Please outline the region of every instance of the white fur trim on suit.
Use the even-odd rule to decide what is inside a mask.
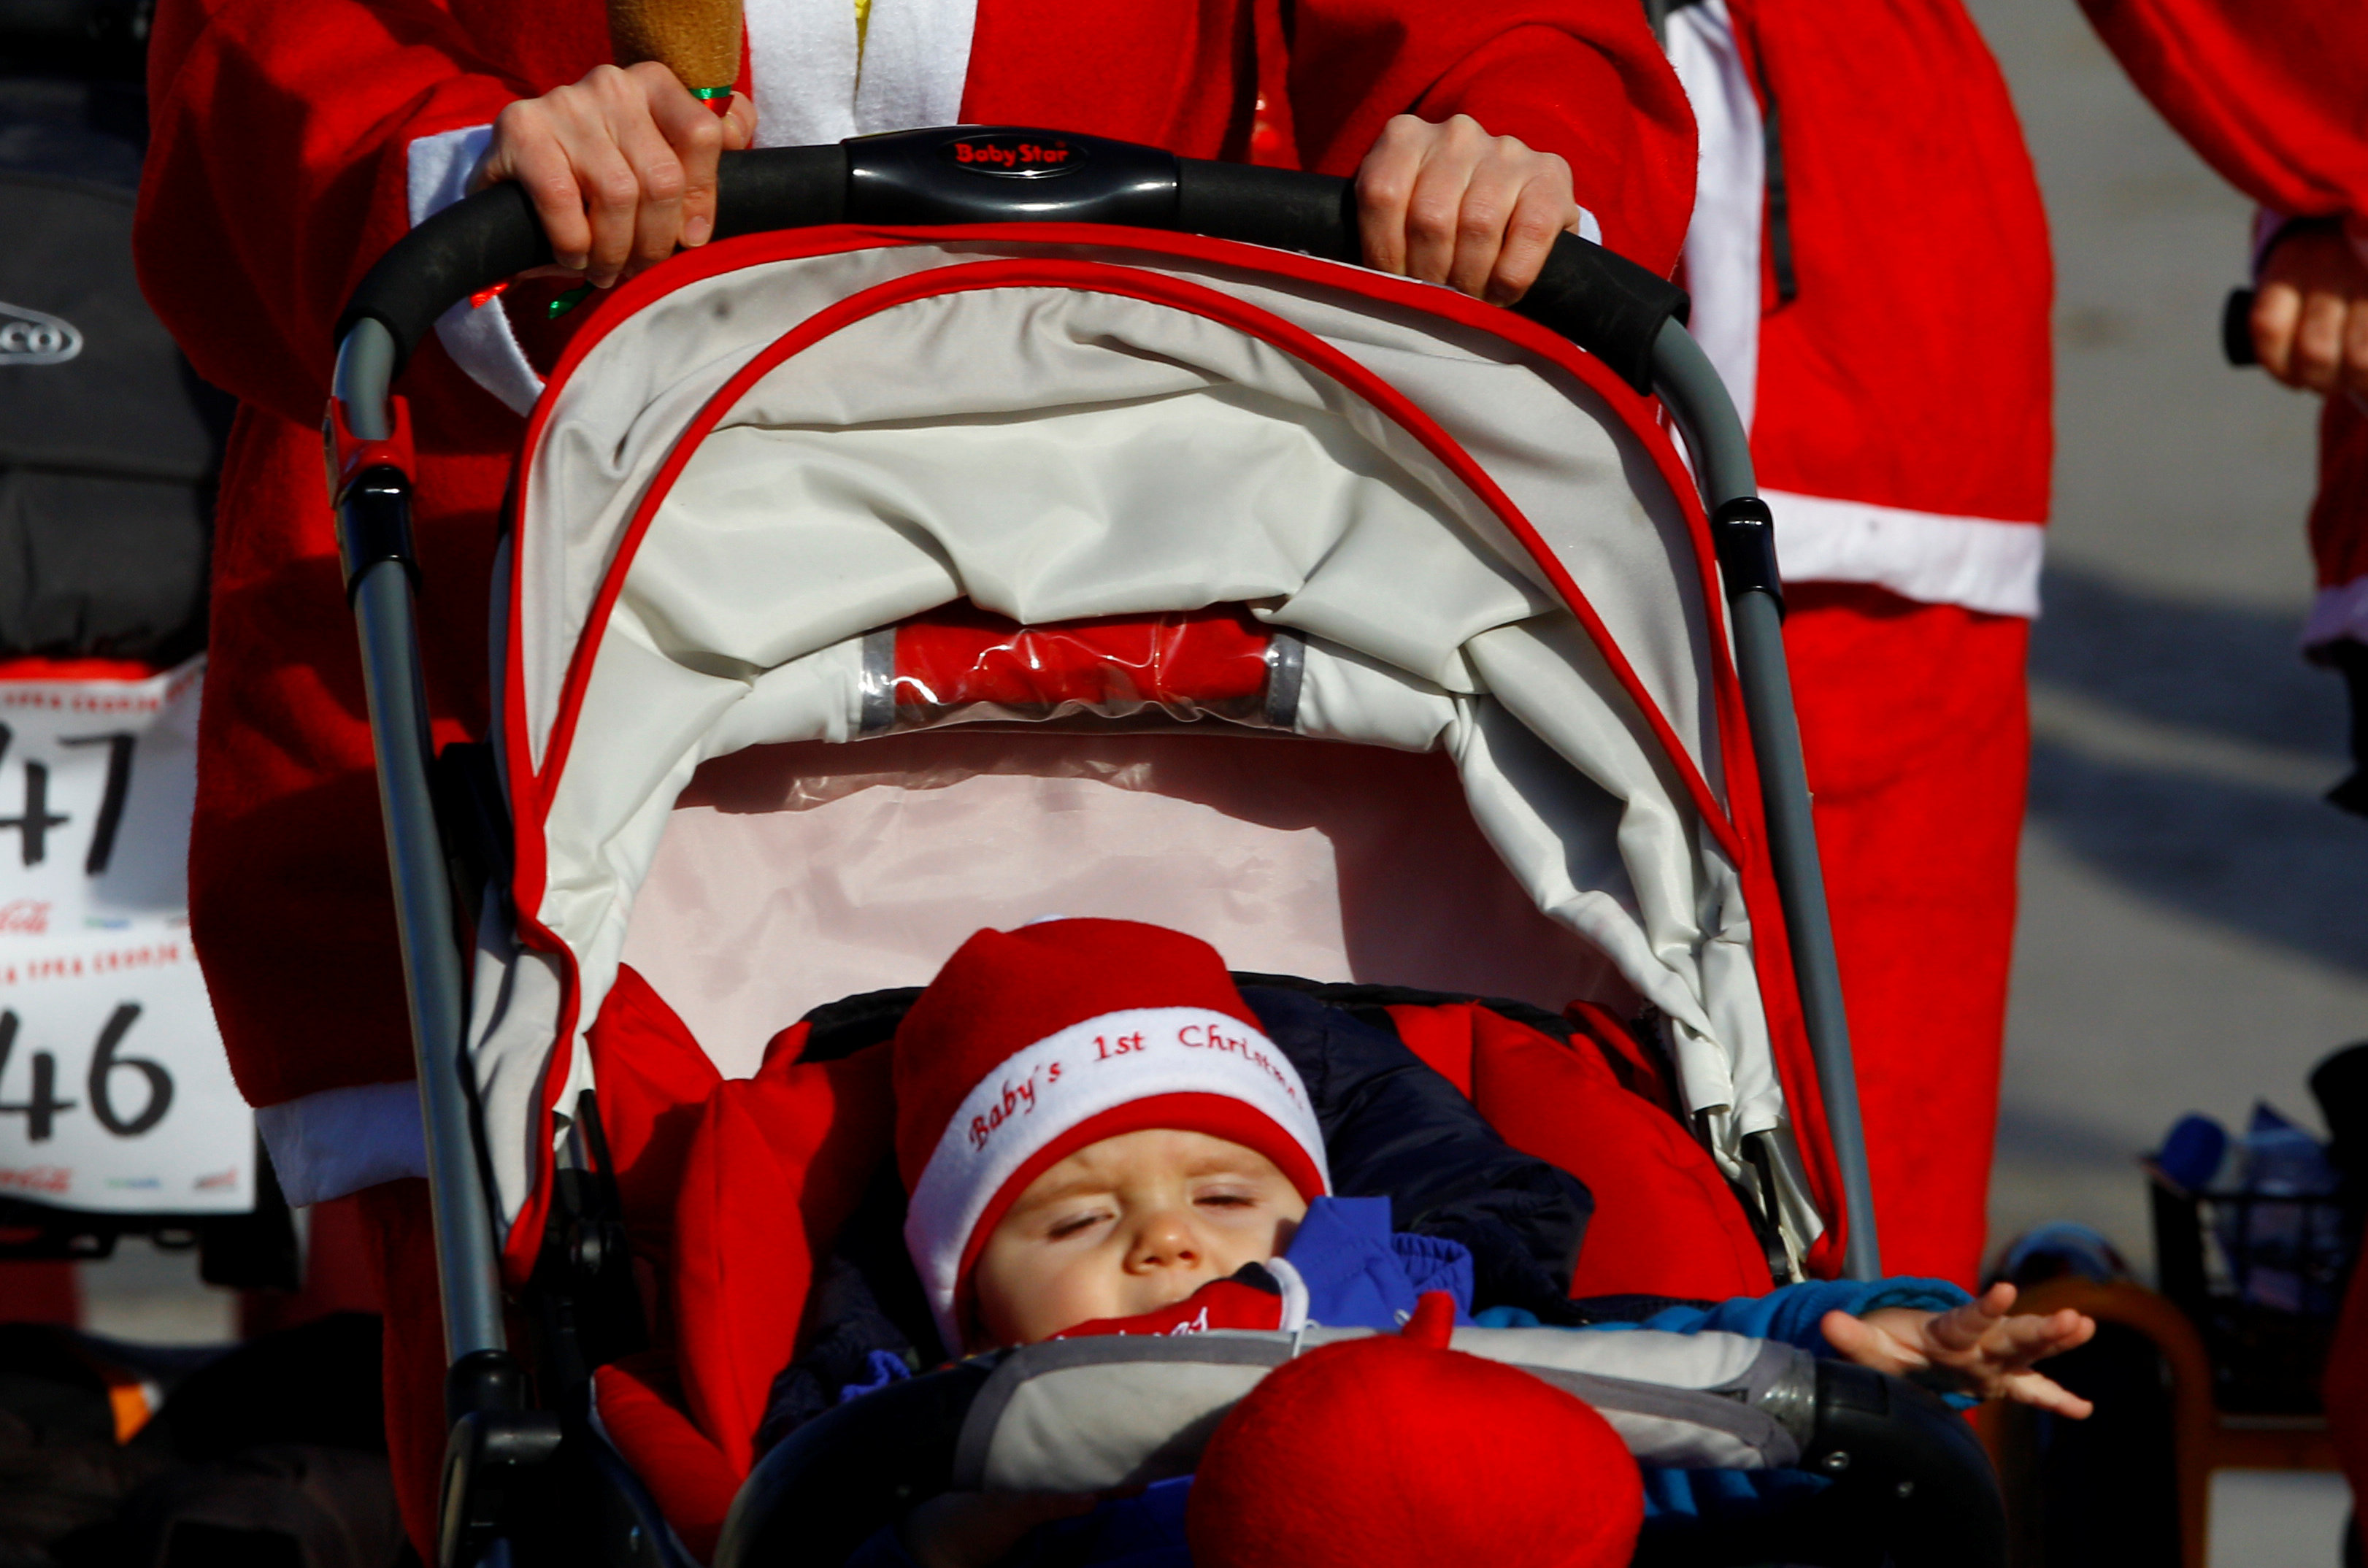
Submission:
[[[2040,525],[1928,513],[1857,502],[1763,489],[1774,518],[1776,551],[1785,583],[1843,582],[1873,585],[1921,603],[1951,604],[1987,613],[2031,618],[2037,616],[2045,531]]]
[[[1692,304],[1688,325],[1725,383],[1747,430],[1755,410],[1761,308],[1761,228],[1766,173],[1762,114],[1742,62],[1725,0],[1706,0],[1673,12],[1668,21],[1667,55],[1690,101],[1698,126],[1697,203],[1683,247],[1685,281]]]
[[[417,1083],[406,1080],[325,1090],[256,1111],[256,1121],[286,1201],[298,1208],[339,1197],[387,1181],[427,1175],[426,1149]]]
[[[757,145],[768,147],[830,143],[856,135],[956,123],[960,119],[975,16],[975,0],[873,0],[860,51],[853,5],[847,0],[746,0],[744,14],[749,40],[752,85],[758,113]]]
[[[1690,329],[1721,375],[1748,429],[1753,421],[1759,381],[1766,168],[1763,114],[1744,67],[1725,0],[1703,0],[1673,12],[1668,23],[1667,55],[1689,97],[1699,129],[1696,206],[1684,244],[1684,279],[1692,301]],[[1855,501],[1765,491],[1775,516],[1779,562],[1786,582],[1846,582],[1876,585],[1918,602],[1952,604],[1989,614],[2036,616],[2044,531],[2036,525],[1917,511]]]
[[[975,19],[975,0],[872,0],[855,97],[855,119],[860,134],[959,123]]]
[[[1116,1011],[1080,1022],[1014,1053],[973,1088],[944,1131],[911,1194],[905,1236],[948,1349],[959,1352],[962,1338],[952,1314],[959,1270],[967,1242],[989,1203],[1030,1158],[1080,1123],[1129,1104],[1163,1095],[1204,1094],[1235,1099],[1275,1122],[1298,1143],[1329,1187],[1321,1134],[1303,1084],[1289,1059],[1260,1032],[1229,1015],[1196,1006]]]
[[[2302,645],[2306,649],[2317,648],[2340,641],[2348,640],[2368,643],[2368,575],[2340,585],[2320,588],[2316,595],[2302,634]]]
[[[515,336],[505,312],[494,301],[478,308],[464,301],[446,312],[437,322],[437,333],[450,357],[475,381],[514,411],[525,415],[540,396],[542,383]],[[410,224],[416,227],[428,217],[463,199],[489,144],[493,127],[480,124],[414,140],[407,151],[407,204]]]

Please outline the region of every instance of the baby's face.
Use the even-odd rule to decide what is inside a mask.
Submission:
[[[982,1347],[1036,1342],[1083,1322],[1139,1315],[1181,1300],[1206,1284],[1279,1254],[1306,1210],[1306,1203],[1272,1161],[1249,1148],[1202,1133],[1148,1129],[1089,1144],[1047,1170],[1028,1187],[989,1235],[973,1272]]]

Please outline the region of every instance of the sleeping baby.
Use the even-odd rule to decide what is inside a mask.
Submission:
[[[907,1200],[904,1238],[944,1350],[956,1355],[1081,1334],[1360,1326],[1396,1332],[1419,1312],[1486,1325],[1717,1330],[1774,1339],[1894,1373],[1945,1378],[1975,1397],[2005,1397],[2078,1418],[2089,1405],[2032,1367],[2094,1333],[2079,1313],[2013,1317],[2010,1285],[1974,1301],[1951,1284],[1917,1279],[1802,1284],[1719,1303],[1569,1301],[1569,1274],[1592,1202],[1577,1178],[1506,1146],[1460,1092],[1394,1038],[1296,991],[1258,989],[1255,1008],[1205,942],[1137,922],[1077,918],[976,934],[955,953],[902,1020],[893,1046],[896,1157]],[[1064,1560],[1189,1563],[1181,1525],[1187,1482],[1126,1500],[948,1495],[926,1504],[868,1546],[859,1561],[951,1568],[999,1562],[1029,1537],[1093,1529],[1124,1550],[1065,1542]],[[917,1357],[879,1354],[870,1363],[888,1377]],[[777,1387],[777,1403],[813,1375],[794,1366]]]

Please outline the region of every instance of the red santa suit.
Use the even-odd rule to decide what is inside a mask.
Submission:
[[[2368,10],[2352,0],[2297,0],[2270,7],[2226,0],[2081,0],[2084,11],[2143,93],[2209,164],[2264,208],[2257,239],[2270,242],[2285,223],[2298,220],[2342,221],[2356,244],[2368,244]],[[2328,397],[2322,415],[2319,488],[2309,520],[2318,591],[2303,635],[2305,647],[2341,665],[2352,683],[2355,715],[2362,710],[2368,674],[2368,410],[2355,395]],[[2356,1271],[2329,1358],[2324,1393],[2332,1433],[2356,1497],[2368,1497],[2368,1270]],[[2355,719],[2354,754],[2368,744]],[[2346,790],[2368,788],[2356,778]]]
[[[1702,0],[1672,12],[1665,40],[1702,126],[1698,207],[1683,256],[1694,327],[1749,422],[1759,482],[1771,506],[1790,613],[1786,633],[1854,1046],[1885,1270],[1973,1282],[1983,1245],[2027,765],[2024,664],[2028,619],[2035,613],[2051,468],[2050,264],[2041,199],[2003,79],[1959,1]]]
[[[261,1114],[283,1181],[299,1202],[363,1187],[382,1236],[390,1308],[390,1410],[415,1537],[424,1542],[440,1427],[428,1234],[420,1190],[413,1074],[359,666],[322,478],[319,428],[332,363],[331,324],[363,270],[414,222],[459,195],[502,107],[577,79],[611,51],[598,0],[163,0],[150,46],[153,138],[137,237],[144,289],[202,375],[242,400],[222,480],[215,549],[211,651],[192,851],[192,921],[234,1073]],[[1278,96],[1306,167],[1351,173],[1390,115],[1407,110],[1439,121],[1459,112],[1570,160],[1583,204],[1609,244],[1662,271],[1672,267],[1691,196],[1692,130],[1683,97],[1632,0],[1520,0],[1487,7],[1441,7],[1410,0],[1297,0],[1286,29],[1255,0],[1182,0],[1086,8],[1065,0],[874,0],[860,48],[852,0],[746,0],[747,69],[764,144],[784,144],[957,119],[1044,124],[1218,157],[1245,155],[1262,85]],[[428,691],[438,744],[483,733],[488,699],[486,609],[499,502],[545,343],[519,343],[499,311],[449,315],[405,373],[418,449],[416,521]]]

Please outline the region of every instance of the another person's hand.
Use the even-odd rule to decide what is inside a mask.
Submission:
[[[550,238],[557,274],[578,276],[603,290],[659,262],[681,247],[703,245],[714,231],[717,155],[749,145],[755,133],[756,108],[746,96],[734,95],[724,116],[691,94],[665,65],[647,62],[627,68],[599,65],[576,83],[508,106],[495,121],[491,143],[475,178],[478,187],[512,179],[525,187]]]
[[[905,1517],[899,1533],[907,1552],[921,1568],[988,1568],[1009,1554],[1030,1531],[1043,1524],[1081,1516],[1099,1501],[1095,1495],[1055,1493],[946,1493],[923,1503]]]
[[[1515,303],[1533,283],[1557,235],[1581,226],[1571,169],[1563,157],[1536,151],[1510,136],[1492,136],[1469,116],[1458,115],[1442,124],[1403,114],[1390,119],[1356,175],[1360,225],[1365,260],[1378,269],[1450,286],[1498,305]]]
[[[2329,230],[2313,229],[2290,234],[2276,244],[2263,262],[2249,324],[2257,358],[2271,376],[2287,385],[2328,394],[2341,391],[2368,397],[2368,259],[2355,237]]]
[[[1839,1312],[1827,1313],[1819,1325],[1830,1346],[1845,1358],[1897,1376],[1935,1369],[1954,1374],[1968,1392],[1986,1399],[2004,1398],[2078,1419],[2089,1415],[2094,1406],[2031,1368],[2036,1361],[2086,1344],[2095,1335],[2095,1321],[2069,1308],[2047,1316],[2009,1316],[2016,1298],[2016,1287],[2001,1281],[1979,1298],[1943,1313],[1902,1308],[1879,1309],[1861,1319]]]

